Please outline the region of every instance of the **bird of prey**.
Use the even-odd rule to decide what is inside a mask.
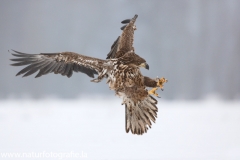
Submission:
[[[12,55],[18,57],[10,60],[16,62],[11,66],[19,66],[28,65],[19,72],[18,72],[16,76],[23,74],[23,77],[28,76],[38,71],[36,78],[46,74],[54,72],[56,74],[60,74],[64,76],[71,77],[73,72],[82,72],[93,78],[94,78],[95,73],[98,77],[90,81],[94,82],[99,82],[105,78],[110,89],[115,91],[116,95],[123,99],[122,103],[125,107],[125,128],[127,133],[130,131],[134,134],[140,135],[147,132],[156,118],[158,109],[156,105],[157,101],[152,95],[158,96],[159,95],[155,92],[158,88],[163,89],[163,84],[168,81],[164,78],[160,78],[152,79],[141,74],[140,67],[143,67],[149,70],[149,66],[144,59],[135,53],[133,45],[134,35],[136,28],[135,22],[138,16],[137,14],[131,19],[127,19],[121,22],[126,25],[122,27],[122,33],[113,44],[109,53],[106,59],[100,59],[71,52],[50,53],[30,54],[19,52],[12,49]],[[148,91],[147,87],[153,88],[152,90]]]

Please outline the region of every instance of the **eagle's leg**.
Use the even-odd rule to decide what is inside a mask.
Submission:
[[[148,77],[144,77],[144,85],[148,87],[150,87],[154,88],[149,91],[148,92],[148,93],[156,96],[159,97],[157,93],[156,94],[156,90],[158,89],[158,86],[162,91],[163,89],[163,84],[168,81],[168,80],[164,78],[165,77],[155,79],[155,80]]]

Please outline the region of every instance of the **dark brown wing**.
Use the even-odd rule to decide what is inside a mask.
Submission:
[[[132,19],[127,19],[121,22],[125,24],[127,24],[120,28],[124,31],[122,33],[113,44],[111,47],[111,49],[107,56],[107,59],[116,58],[118,58],[122,56],[127,52],[132,50],[133,52],[134,50],[133,44],[134,38],[134,30],[136,30],[135,24],[134,24],[138,16],[139,15],[135,15]]]
[[[107,54],[107,58],[106,59],[116,58],[115,55],[116,57],[116,52],[119,50],[118,47],[120,35],[114,42],[111,47],[111,49],[109,53]]]
[[[29,54],[24,53],[13,50],[11,51],[13,51],[12,55],[17,57],[19,58],[10,59],[16,63],[10,65],[12,65],[13,66],[19,66],[28,65],[28,66],[24,68],[19,72],[18,72],[16,76],[23,74],[24,74],[23,77],[28,76],[38,71],[39,71],[35,78],[39,77],[46,74],[54,72],[56,74],[60,74],[64,76],[71,77],[74,70],[76,72],[81,72],[86,74],[90,77],[94,77],[94,74],[99,74],[97,73],[101,71],[102,67],[102,64],[106,61],[104,60],[103,60],[86,56],[71,52],[51,53]]]

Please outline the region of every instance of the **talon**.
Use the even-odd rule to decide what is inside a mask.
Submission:
[[[154,88],[149,91],[147,92],[151,95],[156,95],[154,96],[159,97],[157,93],[156,94],[156,90],[159,88]]]
[[[163,90],[164,85],[162,85],[166,82],[168,82],[168,80],[164,78],[165,77],[159,78],[157,76],[156,80],[157,84],[157,87],[152,89],[149,91],[147,92],[151,95],[153,95],[159,98],[162,98],[160,97],[159,97],[157,93],[156,94],[156,90],[158,89],[158,86],[163,92],[164,88]]]
[[[163,92],[163,89],[164,85],[162,85],[166,82],[168,82],[168,80],[163,77],[162,78],[158,79],[160,78],[157,78],[157,85]]]

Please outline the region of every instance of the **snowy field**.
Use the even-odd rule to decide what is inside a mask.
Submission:
[[[0,100],[0,156],[4,153],[23,153],[27,154],[40,153],[45,153],[45,157],[37,159],[103,159],[107,160],[116,159],[128,159],[134,160],[140,159],[145,160],[149,159],[178,160],[239,160],[240,158],[240,102],[228,101],[223,101],[215,99],[209,99],[202,101],[167,101],[159,99],[158,109],[159,108],[157,121],[146,135],[139,136],[125,133],[124,108],[121,104],[121,100],[116,97],[110,99],[104,98],[90,98],[74,100],[44,99],[46,100]],[[60,153],[70,156],[68,157],[59,157]],[[73,157],[73,153],[79,153],[80,157]],[[47,158],[51,153],[53,157]],[[25,157],[20,159],[31,159]],[[14,159],[16,158],[5,158],[7,159]],[[0,159],[6,159],[1,157]]]

